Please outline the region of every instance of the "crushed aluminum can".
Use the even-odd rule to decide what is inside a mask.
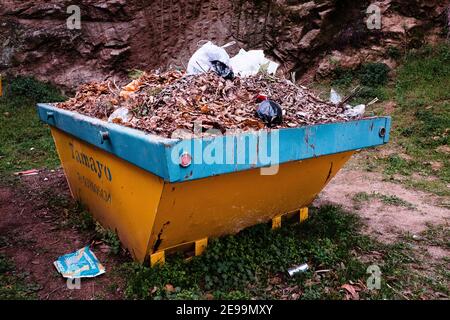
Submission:
[[[288,273],[291,277],[295,275],[296,274],[302,272],[300,273],[306,272],[309,268],[308,264],[306,263],[304,263],[304,264],[290,268],[288,269]]]

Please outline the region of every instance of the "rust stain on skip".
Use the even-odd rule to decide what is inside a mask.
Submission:
[[[331,177],[332,172],[334,163],[332,161],[330,167],[328,174],[327,179],[326,177],[325,184],[326,184],[328,183]]]
[[[164,230],[165,227],[170,224],[170,221],[167,221],[162,227],[157,236],[157,240],[156,240],[154,245],[153,248],[153,252],[156,252],[161,244],[162,242],[162,234]]]

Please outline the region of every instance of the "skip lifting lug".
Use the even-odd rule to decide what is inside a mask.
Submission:
[[[47,118],[47,120],[53,119],[53,120],[55,119],[55,115],[54,112],[48,111],[46,112]]]
[[[110,139],[109,132],[105,131],[101,131],[99,132],[100,138],[101,145],[102,143],[103,145],[105,141],[109,141]]]

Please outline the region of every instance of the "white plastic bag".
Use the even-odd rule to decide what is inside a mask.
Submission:
[[[215,45],[209,41],[198,49],[192,56],[189,61],[187,69],[187,74],[192,75],[204,73],[210,71],[213,67],[210,61],[219,61],[223,63],[228,66],[230,65],[230,58],[228,54],[224,48]]]
[[[130,121],[132,117],[127,107],[121,107],[117,109],[109,116],[108,121],[109,122],[117,122],[126,123]]]
[[[330,102],[334,104],[335,105],[337,105],[342,102],[342,97],[332,88],[330,92]]]
[[[352,107],[348,109],[344,112],[344,115],[351,117],[361,117],[364,115],[366,107],[364,104],[361,104],[354,107]]]
[[[348,104],[345,104],[344,109],[345,107],[344,115],[350,117],[361,117],[365,114],[366,105],[362,104],[358,105],[354,107]],[[335,105],[339,105],[342,101],[342,97],[332,88],[330,92],[330,102],[334,104]]]
[[[246,77],[256,75],[260,71],[261,67],[267,67],[267,72],[270,74],[275,74],[279,66],[280,65],[266,58],[264,54],[263,50],[252,50],[248,51],[241,49],[238,54],[230,59],[230,64],[234,72],[238,75],[242,77]]]

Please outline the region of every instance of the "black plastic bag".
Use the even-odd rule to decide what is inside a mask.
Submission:
[[[211,63],[215,72],[220,76],[228,80],[233,80],[234,78],[234,73],[231,68],[221,61],[215,60],[216,61],[211,61]]]
[[[261,102],[258,107],[256,113],[259,118],[269,127],[271,127],[275,125],[278,125],[282,123],[282,110],[279,104],[271,100],[266,100],[262,102]]]

